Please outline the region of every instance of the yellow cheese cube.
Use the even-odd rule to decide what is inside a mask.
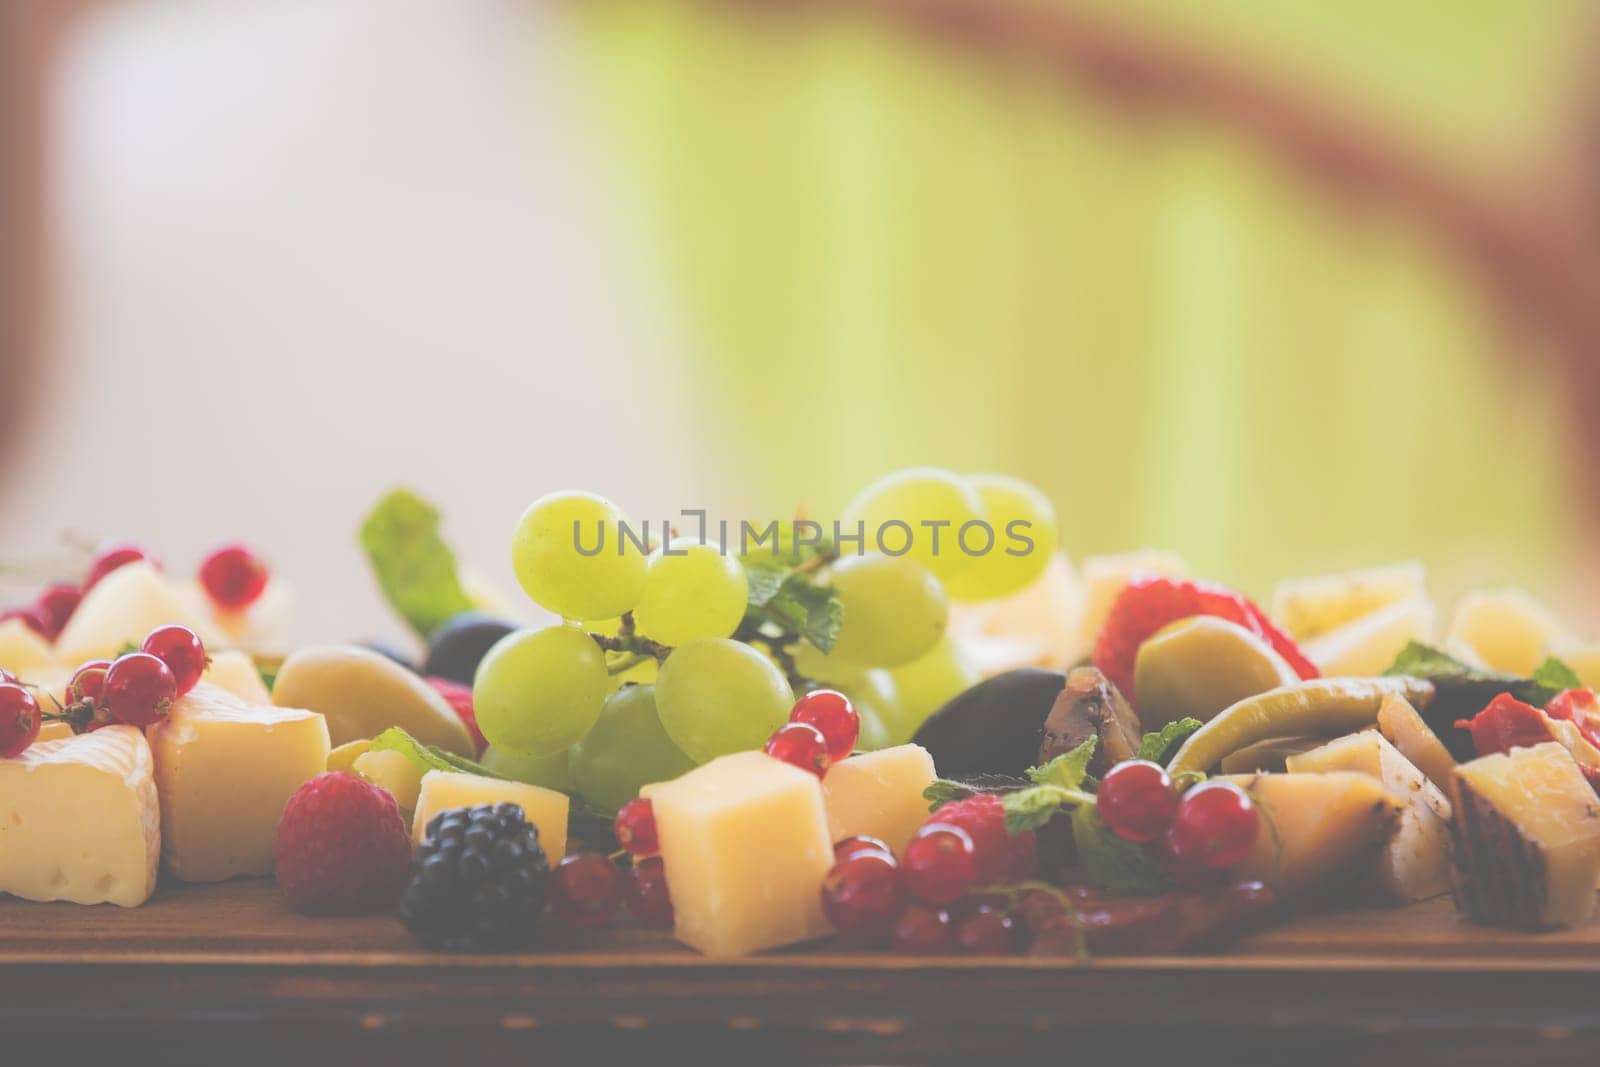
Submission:
[[[166,719],[148,728],[161,806],[164,859],[170,871],[183,881],[219,881],[238,876],[265,876],[273,870],[275,833],[286,802],[299,786],[324,770],[330,749],[327,726],[321,714],[304,710],[246,703],[227,691],[203,681],[173,705]]]
[[[821,909],[820,887],[832,863],[832,847],[820,784],[814,775],[759,752],[749,751],[719,757],[671,782],[655,784],[649,791],[675,914],[675,935],[683,942],[710,956],[737,956],[825,936],[832,931]]]
[[[59,675],[63,670],[50,643],[36,633],[20,619],[13,618],[0,623],[0,666],[24,681],[38,684],[43,677]]]
[[[220,647],[225,643],[217,639],[216,629],[197,608],[185,602],[172,585],[151,563],[142,561],[126,564],[100,580],[81,602],[56,641],[57,658],[74,665],[95,658],[115,658],[123,645],[141,643],[150,631],[165,624],[181,624],[195,631],[208,646]]]
[[[253,659],[246,653],[237,649],[226,649],[213,654],[202,679],[227,691],[246,703],[269,706],[272,702],[271,695]]]
[[[38,901],[68,901],[84,904],[109,902],[130,908],[144,903],[155,889],[160,852],[160,824],[151,750],[142,734],[134,727],[113,726],[85,735],[35,743],[14,759],[0,759],[0,892]]]
[[[922,794],[937,775],[932,757],[922,746],[908,744],[852,756],[832,766],[821,781],[830,837],[834,843],[854,835],[869,835],[881,839],[899,854],[928,816],[929,804]]]
[[[552,868],[565,856],[570,800],[565,794],[537,786],[465,773],[434,770],[423,775],[413,821],[413,839],[420,844],[430,820],[441,811],[453,808],[508,802],[521,806],[526,818],[538,828],[540,843]]]
[[[404,753],[391,749],[361,752],[353,761],[350,769],[360,776],[389,791],[394,797],[399,807],[412,812],[416,807],[424,771]]]

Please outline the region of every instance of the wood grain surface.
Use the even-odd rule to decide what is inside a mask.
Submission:
[[[907,957],[813,946],[742,960],[705,960],[661,934],[626,927],[587,935],[553,927],[543,951],[522,955],[443,955],[419,951],[391,917],[316,919],[290,913],[269,881],[225,884],[165,888],[137,910],[0,900],[0,1030],[15,1048],[33,1044],[67,1062],[104,1056],[132,1041],[159,1042],[167,1062],[215,1062],[222,1043],[231,1062],[350,1062],[351,1056],[417,1063],[470,1052],[513,1059],[690,1056],[702,1062],[935,1062],[977,1057],[1077,1054],[1087,1050],[1161,1058],[1221,1047],[1276,1063],[1292,1047],[1295,1062],[1432,1062],[1561,1062],[1600,1054],[1600,926],[1530,936],[1460,922],[1447,899],[1400,909],[1312,916],[1259,933],[1222,954],[1176,957],[1104,957],[1092,961]]]

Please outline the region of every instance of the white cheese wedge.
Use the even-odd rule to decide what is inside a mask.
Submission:
[[[95,658],[114,658],[126,644],[139,645],[152,629],[169,624],[181,624],[195,631],[209,647],[221,647],[216,628],[203,615],[188,604],[152,564],[142,561],[124,565],[100,580],[84,598],[57,639],[56,652],[62,662],[76,664]]]
[[[1285,763],[1290,773],[1308,772],[1355,771],[1371,775],[1392,795],[1404,799],[1406,808],[1372,871],[1377,888],[1387,898],[1401,902],[1412,902],[1447,893],[1451,887],[1449,834],[1450,804],[1442,792],[1382,734],[1370,730],[1342,737],[1304,753],[1289,756]]]
[[[184,881],[207,882],[242,876],[266,876],[273,870],[277,826],[287,801],[301,785],[324,770],[330,749],[327,725],[319,713],[298,709],[249,704],[221,688],[203,681],[173,705],[167,719],[148,728],[160,801],[164,858],[171,873]]]
[[[828,935],[832,931],[821,908],[821,885],[834,859],[820,784],[816,776],[757,751],[722,756],[672,781],[648,787],[675,914],[675,937],[708,956],[739,956]]]
[[[899,854],[929,815],[929,804],[922,794],[937,776],[932,756],[921,746],[908,744],[854,755],[831,766],[821,782],[830,835],[834,843],[851,836],[866,835],[881,839]]]
[[[0,760],[0,891],[34,901],[68,901],[81,904],[112,903],[131,908],[144,903],[155,889],[160,853],[160,823],[151,749],[138,729],[117,725],[88,734],[34,743],[17,758]]]
[[[432,770],[422,776],[413,819],[413,841],[422,842],[429,821],[441,811],[453,808],[508,802],[521,806],[526,819],[538,828],[540,844],[552,868],[564,857],[568,828],[570,801],[565,794],[530,784],[496,779],[467,773]]]

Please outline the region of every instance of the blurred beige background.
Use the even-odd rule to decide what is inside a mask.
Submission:
[[[63,529],[141,540],[184,569],[221,539],[257,543],[300,590],[299,628],[308,637],[392,629],[354,542],[361,516],[385,486],[403,481],[446,504],[448,532],[464,553],[509,584],[508,533],[523,505],[555,484],[603,486],[640,509],[676,507],[699,479],[716,480],[720,454],[711,435],[673,433],[689,383],[670,371],[678,330],[618,251],[549,5],[494,0],[455,5],[419,0],[276,0],[271,3],[137,1],[94,7],[66,46],[55,107],[53,238],[59,243],[44,374],[26,444],[12,457],[0,500],[6,550],[16,557],[52,547]],[[650,440],[650,455],[628,454],[627,440]]]

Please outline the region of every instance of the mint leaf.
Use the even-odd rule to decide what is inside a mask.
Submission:
[[[1064,795],[1056,786],[1041,785],[1007,794],[1001,799],[1005,817],[1005,827],[1008,835],[1015,836],[1044,826],[1067,803]]]
[[[789,574],[789,568],[781,563],[756,561],[748,558],[742,560],[746,576],[748,588],[747,599],[747,611],[758,611],[764,608],[779,592]]]
[[[458,579],[455,556],[438,534],[440,512],[414,493],[402,487],[387,493],[367,516],[360,531],[360,542],[373,568],[382,591],[392,607],[424,639],[451,617],[474,606]]]
[[[404,755],[422,771],[437,770],[465,773],[502,780],[510,780],[505,776],[490,770],[477,763],[438,747],[424,744],[400,727],[390,727],[372,740],[369,751],[397,751]]]
[[[1581,681],[1569,667],[1554,657],[1548,657],[1529,679],[1512,674],[1476,668],[1437,648],[1412,640],[1402,650],[1385,674],[1417,677],[1431,682],[1437,687],[1478,687],[1487,692],[1498,691],[1509,692],[1518,700],[1541,707],[1563,689],[1583,686]]]
[[[1171,888],[1171,881],[1150,856],[1144,847],[1115,836],[1104,824],[1093,805],[1081,805],[1072,810],[1071,823],[1078,861],[1087,882],[1110,890],[1123,891],[1155,892]]]
[[[1203,726],[1202,722],[1193,718],[1184,718],[1167,724],[1157,732],[1148,732],[1144,734],[1136,758],[1157,763],[1164,766],[1188,737]]]
[[[1002,774],[978,774],[958,779],[937,778],[927,786],[921,795],[930,802],[930,812],[947,802],[963,800],[980,794],[992,794],[1001,795],[1029,788],[1028,779]]]
[[[964,783],[948,779],[936,779],[924,789],[922,795],[930,804],[930,812],[946,803],[966,799],[976,795],[979,791]]]
[[[1533,673],[1531,680],[1539,685],[1558,691],[1583,687],[1583,682],[1572,668],[1554,656],[1549,656]]]
[[[780,562],[747,559],[743,560],[748,587],[746,616],[740,627],[741,632],[752,632],[769,623],[800,636],[824,653],[832,651],[843,617],[843,608],[837,593],[831,586],[818,583],[809,571],[792,568]]]
[[[1039,785],[1050,785],[1065,789],[1076,790],[1083,787],[1087,776],[1087,769],[1093,757],[1097,741],[1096,737],[1090,736],[1078,746],[1070,751],[1054,758],[1046,764],[1028,769],[1025,773],[1032,782]]]

